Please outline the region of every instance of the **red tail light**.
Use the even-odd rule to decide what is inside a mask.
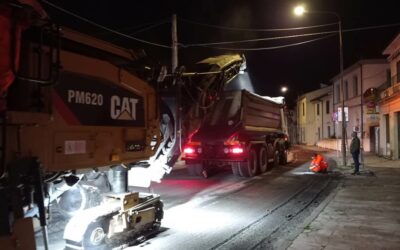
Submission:
[[[191,154],[195,153],[195,152],[194,148],[190,147],[185,147],[183,151],[185,154]]]
[[[242,147],[233,147],[231,150],[232,153],[235,154],[242,154],[244,150],[243,149]]]

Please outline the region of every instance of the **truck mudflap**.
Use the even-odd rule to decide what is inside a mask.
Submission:
[[[157,233],[160,227],[163,216],[163,204],[158,195],[150,194],[141,194],[134,192],[135,193],[113,194],[108,195],[105,204],[82,211],[71,218],[66,227],[64,233],[64,237],[66,244],[66,249],[119,249],[142,242],[148,237]]]

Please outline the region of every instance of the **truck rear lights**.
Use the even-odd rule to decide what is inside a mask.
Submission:
[[[183,153],[185,153],[187,155],[193,155],[200,154],[202,153],[202,149],[201,147],[187,146],[186,146],[183,151]]]
[[[235,154],[242,154],[244,151],[242,147],[233,147],[231,150],[232,153]]]
[[[185,147],[183,152],[186,154],[191,154],[195,153],[195,152],[194,148],[190,147]]]

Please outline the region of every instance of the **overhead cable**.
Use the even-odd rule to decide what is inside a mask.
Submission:
[[[121,28],[115,28],[115,30],[122,32],[122,31],[137,30],[132,33],[129,32],[130,35],[134,34],[156,27],[165,23],[170,22],[169,18],[164,18],[164,19],[156,21],[149,22],[136,25],[136,26],[125,27]],[[97,35],[101,35],[108,34],[110,33],[108,31],[105,31],[97,33]]]
[[[262,32],[268,32],[283,31],[300,30],[307,29],[318,28],[336,25],[339,23],[337,22],[318,25],[308,26],[299,27],[285,28],[271,28],[267,29],[255,28],[245,28],[233,27],[223,26],[208,24],[203,23],[189,20],[184,18],[180,18],[178,19],[184,22],[203,26],[208,27],[219,29],[235,31],[241,31]]]
[[[147,44],[159,47],[166,48],[170,49],[172,47],[170,46],[154,42],[148,41],[125,34],[115,30],[99,24],[88,19],[80,16],[59,6],[56,5],[45,0],[41,0],[43,2],[50,6],[67,14],[79,19],[99,28],[106,30],[110,32],[121,36],[127,38],[146,44]]]
[[[286,39],[302,37],[310,36],[323,35],[338,33],[338,31],[326,31],[324,32],[310,33],[294,35],[283,36],[273,37],[260,38],[230,41],[212,42],[208,43],[182,44],[183,47],[204,46],[217,45],[229,44],[246,43],[254,42],[267,41],[273,40]]]
[[[221,50],[240,51],[257,51],[268,50],[272,50],[290,47],[297,46],[313,42],[324,39],[334,36],[334,34],[330,34],[332,35],[328,35],[314,39],[304,41],[296,43],[294,43],[283,45],[266,47],[248,48],[227,47],[223,47],[205,46],[200,46],[198,47],[203,47]]]
[[[302,37],[320,35],[325,35],[330,34],[339,33],[339,29],[334,31],[327,31],[321,32],[309,33],[294,35],[281,36],[273,37],[269,37],[250,39],[241,40],[227,41],[215,42],[201,43],[185,44],[181,44],[182,47],[193,47],[218,45],[229,44],[247,43],[254,42],[267,41],[283,39],[288,39]],[[342,32],[345,33],[349,32],[376,29],[400,26],[400,23],[391,23],[393,24],[378,25],[362,27],[349,29],[343,29]]]

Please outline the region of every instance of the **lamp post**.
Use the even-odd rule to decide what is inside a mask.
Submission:
[[[344,108],[345,104],[344,101],[345,101],[343,77],[343,66],[344,68],[343,59],[343,50],[342,31],[341,20],[340,16],[336,12],[326,11],[310,11],[306,10],[304,6],[300,5],[294,8],[294,14],[297,16],[301,16],[305,13],[314,14],[327,14],[334,15],[337,19],[338,23],[339,43],[340,65],[340,86],[342,90],[342,101],[341,105],[342,113],[341,111],[342,125],[342,146],[341,144],[342,152],[342,162],[345,167],[346,165],[346,130],[345,115]]]

